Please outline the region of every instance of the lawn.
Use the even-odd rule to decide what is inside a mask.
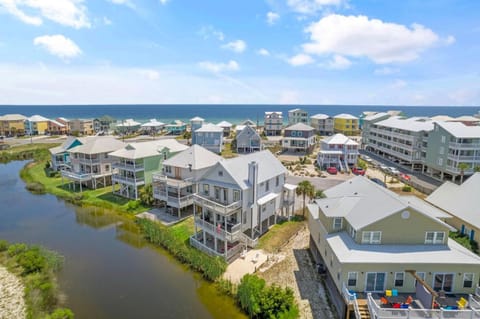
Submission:
[[[20,174],[23,180],[28,183],[33,182],[38,182],[44,185],[46,192],[55,195],[68,201],[71,201],[81,205],[94,206],[110,209],[125,213],[134,214],[146,211],[150,207],[144,207],[141,203],[130,200],[113,194],[111,185],[106,187],[93,190],[84,188],[82,193],[77,187],[76,191],[68,188],[67,180],[65,178],[63,186],[61,177],[47,177],[45,167],[46,161],[41,161],[27,164]],[[131,202],[139,203],[134,205],[130,204]]]
[[[262,249],[268,252],[277,252],[283,245],[287,243],[289,239],[293,237],[301,228],[305,226],[305,221],[301,221],[291,220],[293,221],[288,221],[274,225],[268,232],[259,239],[259,243],[257,248]]]
[[[226,143],[223,145],[223,149],[221,154],[223,158],[232,158],[238,156],[233,150],[232,148],[232,144],[230,143]]]

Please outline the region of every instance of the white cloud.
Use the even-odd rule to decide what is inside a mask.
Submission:
[[[400,79],[398,79],[394,81],[390,86],[390,88],[395,89],[399,89],[403,88],[407,86],[407,83],[404,81]]]
[[[445,46],[446,45],[450,45],[456,42],[456,40],[454,36],[450,35],[448,36],[444,39]]]
[[[241,53],[245,51],[247,46],[244,40],[236,40],[236,41],[232,41],[226,44],[221,46],[224,49],[230,50],[237,53]]]
[[[328,54],[330,53],[356,57],[367,57],[376,63],[382,64],[396,62],[407,62],[417,59],[420,53],[437,43],[439,40],[439,36],[429,29],[419,24],[413,24],[410,28],[406,26],[393,23],[389,23],[376,19],[370,19],[365,16],[347,16],[332,14],[321,19],[317,22],[310,25],[305,31],[310,34],[310,38],[311,42],[303,45],[305,52],[311,54]]]
[[[301,53],[303,54],[298,54],[288,59],[287,60],[288,63],[293,66],[300,66],[310,64],[315,62],[315,61],[311,56]]]
[[[198,64],[199,67],[205,70],[215,73],[220,73],[226,71],[237,71],[240,69],[239,65],[236,61],[232,60],[231,60],[227,63],[220,63],[208,61],[203,61],[199,63]]]
[[[270,54],[270,53],[267,49],[263,48],[262,48],[258,50],[257,53],[259,55],[265,56],[269,56]]]
[[[376,69],[374,71],[375,76],[376,75],[386,75],[395,74],[399,72],[400,70],[396,68],[387,67],[384,67]]]
[[[112,23],[112,21],[106,17],[103,17],[103,23],[106,25],[111,25]]]
[[[198,32],[198,34],[204,39],[215,38],[220,41],[223,41],[225,37],[224,33],[221,31],[216,29],[212,26],[202,26]]]
[[[351,61],[344,57],[336,54],[337,55],[334,55],[332,60],[328,63],[329,68],[334,69],[346,69],[350,67],[352,63]]]
[[[170,0],[159,0],[159,2],[163,5],[168,4],[166,3]]]
[[[347,2],[344,0],[288,0],[287,3],[290,8],[295,12],[303,14],[314,14],[319,11],[328,6],[338,6]]]
[[[83,4],[83,0],[0,0],[0,7],[2,7],[9,13],[13,15],[25,23],[38,26],[43,24],[43,17],[62,25],[72,27],[78,29],[85,27],[89,28],[91,25],[87,15],[87,8]],[[28,14],[24,11],[26,10],[30,13]]]
[[[272,25],[276,23],[276,22],[280,17],[280,15],[278,13],[272,12],[271,11],[266,14],[267,23],[270,25]]]
[[[138,69],[138,73],[145,77],[146,78],[153,81],[155,80],[159,80],[160,78],[160,74],[158,71],[151,69]]]
[[[33,40],[34,45],[40,46],[47,50],[51,54],[59,57],[63,59],[67,59],[76,57],[82,53],[80,49],[71,39],[67,38],[62,35],[46,35],[38,37]]]

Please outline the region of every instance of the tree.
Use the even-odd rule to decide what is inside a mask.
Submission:
[[[308,181],[307,182],[306,180],[299,183],[297,189],[296,188],[296,193],[298,196],[302,195],[303,197],[303,216],[305,216],[305,211],[306,199],[307,195],[310,199],[314,197],[315,193],[315,189],[313,185]]]
[[[315,198],[324,198],[326,197],[324,193],[323,194],[323,190],[316,190],[315,193]]]
[[[357,166],[363,169],[363,170],[367,170],[368,167],[366,162],[363,160],[359,158],[357,162]]]
[[[480,166],[478,165],[474,167],[474,172],[480,172]]]
[[[464,175],[464,171],[468,169],[469,167],[470,169],[470,165],[466,163],[459,163],[458,166],[459,171],[460,169],[460,174],[461,178],[460,183],[461,184],[463,183]]]

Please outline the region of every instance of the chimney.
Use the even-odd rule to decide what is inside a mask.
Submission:
[[[253,161],[248,164],[248,181],[252,186],[253,203],[254,202],[256,202],[257,198],[257,192],[258,172],[258,165],[259,164],[254,161]]]

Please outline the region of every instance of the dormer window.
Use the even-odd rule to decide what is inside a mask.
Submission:
[[[426,232],[425,240],[425,244],[444,244],[445,234],[444,232]]]
[[[381,242],[381,231],[363,231],[362,234],[362,244],[380,244]]]

